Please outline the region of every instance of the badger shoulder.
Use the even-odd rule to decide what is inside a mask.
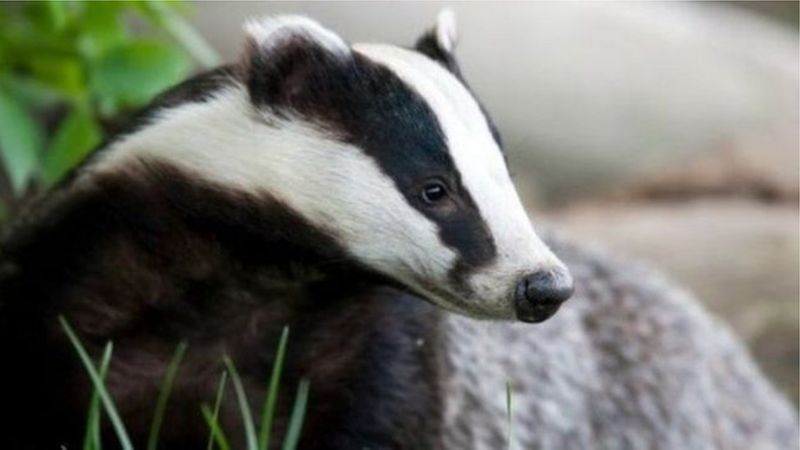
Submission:
[[[518,324],[475,322],[451,315],[447,317],[449,379],[445,421],[446,429],[471,430],[448,435],[448,448],[463,448],[464,440],[481,442],[476,448],[497,448],[506,440],[506,382],[511,387],[515,441],[520,448],[761,448],[768,449],[791,448],[797,444],[796,414],[786,400],[768,383],[739,340],[726,327],[703,308],[697,299],[659,273],[639,263],[625,261],[564,236],[548,232],[546,240],[555,253],[565,262],[575,277],[576,295],[548,322],[534,326]]]

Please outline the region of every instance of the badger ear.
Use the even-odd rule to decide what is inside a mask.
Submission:
[[[310,93],[320,89],[329,83],[328,77],[333,71],[341,69],[346,61],[351,60],[352,56],[350,48],[342,38],[308,18],[300,16],[279,16],[245,23],[246,45],[241,64],[243,75],[252,103],[279,111],[283,108],[292,106]]]
[[[435,26],[420,37],[417,41],[415,47],[416,50],[441,63],[446,67],[454,71],[457,69],[454,56],[455,47],[457,43],[457,28],[455,14],[451,9],[447,8],[440,11],[437,17]]]

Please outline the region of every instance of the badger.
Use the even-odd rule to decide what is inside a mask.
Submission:
[[[465,82],[455,58],[456,30],[452,14],[445,11],[413,47],[350,43],[307,17],[281,16],[248,23],[241,61],[199,75],[162,94],[121,132],[107,141],[53,190],[35,202],[5,231],[0,268],[0,346],[3,352],[4,449],[77,449],[83,436],[92,385],[57,319],[64,316],[96,361],[108,341],[115,347],[105,383],[137,448],[144,446],[160,384],[178,342],[188,343],[165,414],[160,449],[204,449],[209,434],[199,406],[213,401],[226,354],[234,362],[254,411],[264,394],[283,326],[291,328],[272,446],[285,434],[297,379],[308,377],[311,389],[300,449],[786,449],[798,444],[796,413],[760,373],[740,343],[689,294],[642,266],[624,262],[538,226],[536,234],[513,186],[498,131]],[[236,395],[225,393],[218,418],[234,449],[246,446]],[[107,420],[101,430],[106,449],[118,446]]]

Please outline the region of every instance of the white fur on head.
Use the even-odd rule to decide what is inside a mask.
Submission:
[[[299,35],[312,40],[333,53],[348,54],[350,50],[346,42],[336,34],[325,28],[315,21],[303,16],[286,15],[286,16],[269,17],[258,20],[250,20],[245,23],[244,30],[247,36],[251,39],[263,50],[268,50],[293,37]]]
[[[445,8],[438,13],[435,29],[435,33],[437,42],[441,49],[450,53],[454,50],[457,43],[457,26],[455,12],[449,8]]]

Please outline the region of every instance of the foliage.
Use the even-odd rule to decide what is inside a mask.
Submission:
[[[106,388],[104,380],[110,364],[112,351],[112,342],[106,345],[98,367],[94,365],[87,351],[77,335],[65,318],[59,317],[61,325],[82,363],[93,385],[93,391],[90,402],[83,450],[101,450],[100,427],[101,416],[99,407],[101,403],[111,424],[120,446],[124,450],[133,450],[134,446],[110,394]],[[218,422],[218,416],[228,377],[232,380],[245,427],[245,436],[248,450],[266,450],[269,445],[269,437],[273,422],[272,412],[262,418],[257,436],[249,401],[246,396],[242,382],[232,361],[226,356],[224,360],[225,369],[222,373],[216,395],[213,409],[204,404],[197,413],[204,417],[209,427],[209,437],[208,450],[212,450],[215,444],[221,450],[230,450],[230,444]],[[158,437],[162,425],[170,394],[181,362],[187,350],[187,344],[181,343],[177,348],[166,370],[159,394],[148,438],[147,450],[156,450],[158,446]],[[281,450],[296,450],[302,428],[309,391],[309,382],[303,378],[299,383],[286,433]],[[281,375],[288,339],[288,327],[285,327],[281,336],[264,404],[264,414],[275,405],[278,395],[279,379]]]
[[[144,105],[157,93],[185,77],[192,66],[192,57],[204,65],[214,65],[217,61],[215,54],[181,17],[184,6],[178,3],[143,0],[131,0],[115,2],[64,2],[53,0],[45,2],[5,2],[0,5],[0,162],[4,170],[0,179],[6,179],[5,206],[30,191],[51,186],[80,161],[102,140],[104,127],[120,114]]]

